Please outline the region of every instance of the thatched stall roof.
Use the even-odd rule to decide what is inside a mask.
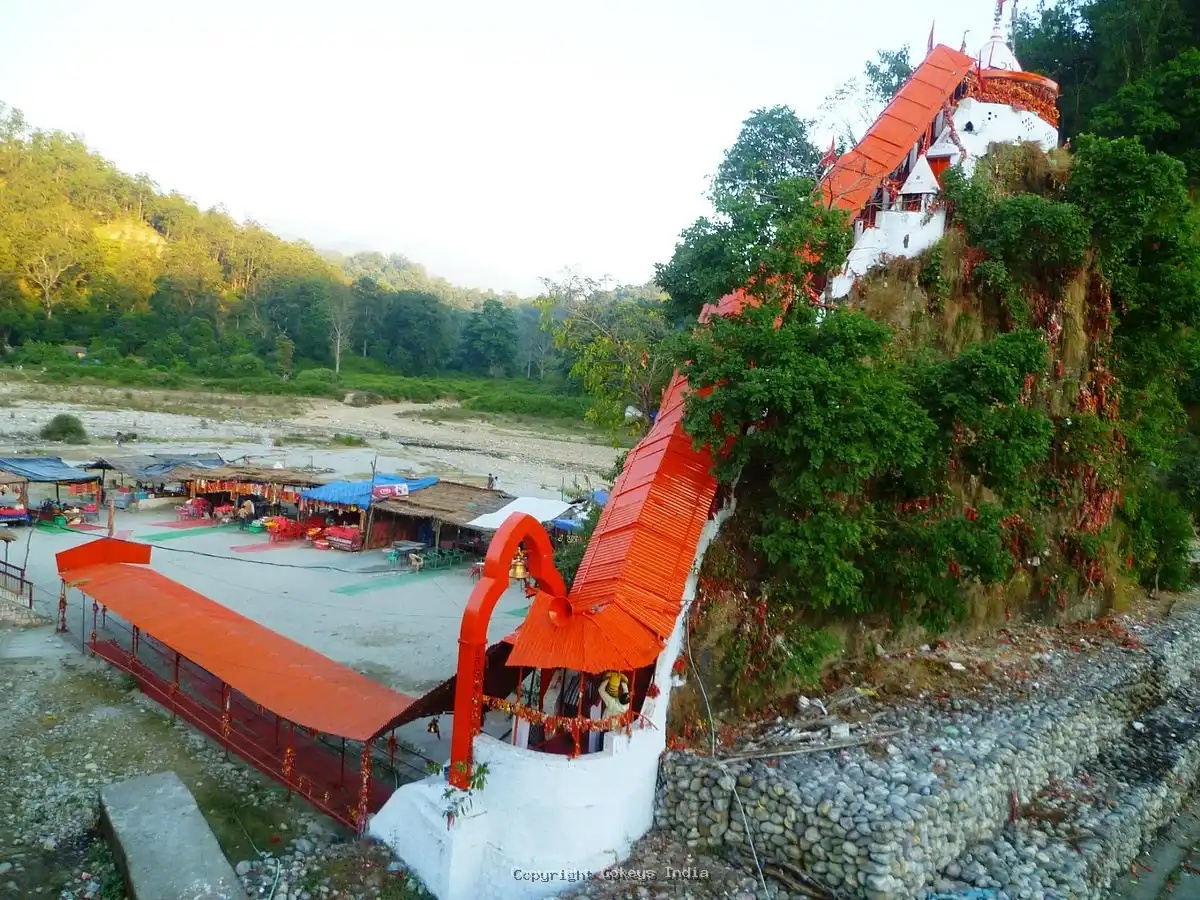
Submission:
[[[406,496],[395,497],[374,501],[375,510],[413,518],[430,519],[453,525],[464,526],[477,517],[501,509],[516,498],[504,492],[448,481],[439,481],[433,485],[413,492]]]
[[[287,468],[275,468],[268,466],[233,465],[208,468],[183,465],[170,470],[162,475],[163,480],[186,482],[198,480],[211,481],[229,481],[245,483],[283,485],[302,487],[318,486],[329,480],[329,476],[317,474],[309,471]]]

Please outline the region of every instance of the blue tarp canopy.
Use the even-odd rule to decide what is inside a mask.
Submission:
[[[609,491],[602,489],[597,489],[592,492],[592,500],[597,506],[604,507],[607,503],[609,499]]]
[[[438,482],[438,477],[429,477],[418,479],[408,479],[400,476],[379,474],[373,480],[351,481],[336,481],[302,492],[302,498],[317,503],[326,503],[364,508],[370,505],[372,483],[376,486],[384,485],[407,484],[410,493],[430,486]]]
[[[577,532],[583,530],[583,523],[577,520],[569,519],[553,519],[550,524],[556,529],[569,532]]]
[[[176,468],[213,468],[222,466],[226,463],[219,455],[212,453],[193,454],[141,454],[105,457],[96,459],[82,468],[90,470],[112,470],[142,480],[148,481],[160,479]]]
[[[32,483],[83,483],[97,481],[99,477],[67,464],[61,458],[51,457],[33,457],[31,458],[0,458],[0,470],[23,477]]]
[[[225,462],[219,455],[203,456],[187,456],[173,457],[162,455],[154,455],[158,463],[144,467],[138,472],[139,476],[149,480],[158,478],[179,467],[186,466],[201,468],[214,468],[224,466]]]

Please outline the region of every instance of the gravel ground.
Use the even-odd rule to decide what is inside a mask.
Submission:
[[[362,843],[299,801],[289,803],[281,788],[181,723],[172,725],[162,709],[142,696],[129,679],[56,636],[51,626],[0,623],[0,798],[0,897],[48,897],[120,900],[124,894],[110,854],[97,832],[99,787],[142,774],[174,770],[191,789],[225,853],[237,866],[253,896],[270,894],[278,861],[281,875],[275,898],[417,898],[421,892],[398,871],[388,872],[390,856],[378,846]]]

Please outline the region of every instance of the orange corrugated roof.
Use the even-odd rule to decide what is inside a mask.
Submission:
[[[415,699],[389,689],[295,641],[290,640],[143,565],[149,562],[149,547],[105,538],[57,554],[58,569],[65,581],[125,620],[173,649],[258,704],[299,725],[327,734],[363,741],[381,734]]]
[[[653,663],[660,655],[681,611],[684,590],[717,487],[708,452],[697,452],[682,425],[687,382],[677,373],[667,388],[654,427],[629,455],[588,545],[569,596],[572,614],[565,625],[555,625],[549,613],[552,597],[539,591],[517,634],[508,665],[531,667],[560,667],[595,673],[639,668]],[[747,299],[740,291],[723,299],[714,310],[725,315],[740,309]]]
[[[855,213],[861,210],[884,181],[899,165],[975,64],[973,58],[940,44],[934,49],[892,100],[879,118],[855,148],[838,159],[821,185],[825,204]]]

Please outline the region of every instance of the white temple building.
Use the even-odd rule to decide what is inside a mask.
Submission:
[[[951,166],[960,166],[968,177],[991,145],[1033,142],[1046,152],[1058,147],[1057,85],[1046,78],[1023,71],[1011,47],[1005,41],[998,12],[991,36],[973,58],[940,45],[933,50],[854,150],[835,162],[824,183],[828,203],[851,212],[855,219],[855,242],[843,269],[826,289],[831,300],[847,296],[858,278],[892,258],[917,256],[938,241],[945,232],[945,215],[934,202],[940,190],[939,177]]]

